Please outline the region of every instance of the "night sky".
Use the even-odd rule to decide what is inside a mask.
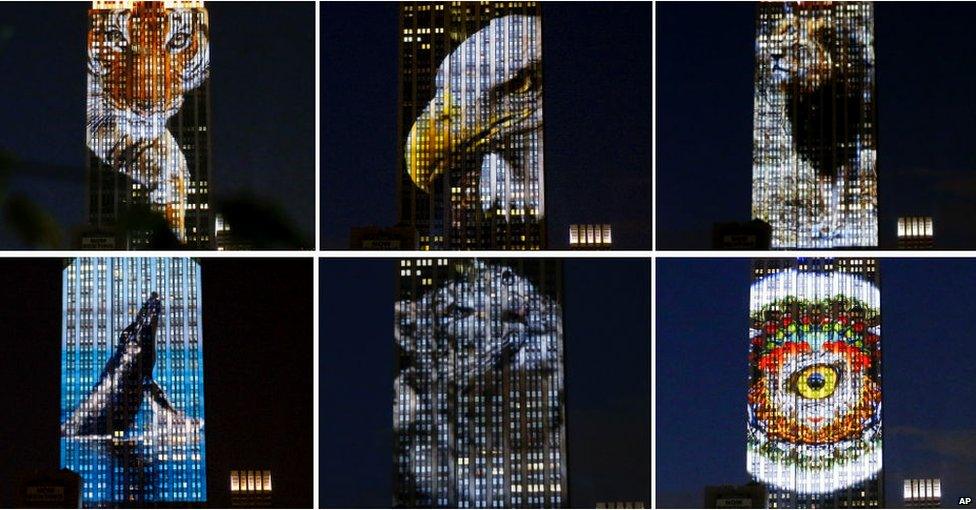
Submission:
[[[657,501],[659,507],[701,507],[705,485],[742,484],[748,481],[746,470],[746,397],[748,377],[748,318],[751,272],[749,259],[659,259],[657,268],[656,391]],[[887,259],[880,262],[884,391],[884,463],[887,508],[902,506],[902,481],[907,478],[942,478],[943,507],[956,507],[958,497],[972,497],[976,482],[976,380],[976,343],[971,341],[971,321],[976,314],[976,299],[969,298],[976,275],[975,259]]]
[[[229,471],[233,469],[272,469],[275,507],[312,507],[313,469],[312,261],[308,259],[243,259],[221,258],[201,261],[207,471],[209,507],[229,508]],[[0,371],[0,405],[9,411],[0,423],[0,441],[5,451],[0,467],[0,508],[15,505],[17,481],[31,470],[59,467],[59,429],[62,260],[58,259],[4,259],[0,261],[0,287],[8,290],[0,294],[0,327],[6,333]]]
[[[651,3],[545,2],[543,6],[545,153],[549,239],[549,248],[562,249],[568,245],[568,226],[574,223],[612,223],[616,249],[649,249],[651,245],[651,31]],[[322,246],[326,249],[348,249],[349,228],[370,225],[390,226],[396,223],[397,129],[397,4],[392,2],[332,3],[321,4],[322,176]]]
[[[315,47],[314,2],[215,2],[206,4],[210,14],[213,179],[212,190],[218,200],[252,198],[281,211],[287,223],[304,237],[307,249],[314,246],[315,204],[314,186],[315,178]],[[56,219],[65,232],[87,223],[85,119],[87,10],[90,2],[4,2],[0,4],[0,105],[0,149],[17,159],[9,182],[0,188],[23,193]],[[25,248],[6,225],[0,225],[0,248]]]
[[[572,507],[593,508],[597,501],[650,501],[650,361],[649,308],[650,269],[648,260],[571,259],[564,263],[564,296],[568,480]],[[392,412],[394,361],[393,337],[396,261],[378,259],[352,260],[324,260],[320,270],[320,445],[319,498],[321,507],[388,507],[392,504],[393,448]]]
[[[976,146],[971,142],[976,132],[976,68],[970,65],[976,50],[970,21],[976,14],[976,3],[884,2],[875,4],[880,241],[883,248],[893,246],[897,216],[918,215],[933,216],[937,249],[972,249],[976,244],[976,233],[971,224],[976,208]],[[709,249],[713,222],[746,221],[751,217],[752,127],[755,19],[755,4],[744,2],[701,3],[663,3],[657,4],[657,242],[660,249]]]

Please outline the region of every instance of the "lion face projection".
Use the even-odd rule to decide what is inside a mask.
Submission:
[[[509,15],[494,19],[487,26],[464,41],[445,58],[436,72],[434,96],[411,128],[405,147],[406,167],[413,182],[424,191],[430,192],[436,180],[453,171],[461,174],[453,177],[451,199],[452,214],[457,221],[475,211],[491,211],[507,220],[536,220],[544,216],[544,203],[542,147],[542,61],[540,19],[534,16]]]
[[[129,8],[92,10],[88,39],[88,104],[87,145],[104,162],[133,181],[152,205],[163,212],[171,229],[180,240],[184,240],[188,173],[186,158],[173,134],[166,129],[166,122],[180,111],[184,94],[202,85],[209,76],[208,14],[204,8],[168,8],[164,2],[131,2]]]
[[[788,2],[761,4],[756,48],[756,87],[755,91],[753,216],[768,221],[773,227],[773,247],[820,248],[876,245],[877,235],[874,100],[874,68],[872,7],[866,3]]]
[[[397,433],[397,456],[398,498],[408,502],[406,506],[446,506],[466,501],[472,506],[487,496],[475,494],[479,486],[522,485],[518,478],[519,465],[535,461],[554,485],[533,494],[557,502],[561,489],[562,472],[559,468],[562,437],[562,312],[559,304],[509,267],[475,261],[459,269],[456,278],[412,300],[399,301],[396,305],[396,336],[399,356],[395,395],[394,426]],[[503,499],[499,487],[494,495],[509,506],[518,499]],[[515,498],[529,496],[530,487],[526,485],[524,494],[508,494]],[[434,485],[432,476],[441,481]]]
[[[748,468],[753,476],[780,489],[812,494],[826,494],[870,478],[881,469],[881,398],[879,293],[874,285],[851,274],[802,272],[787,270],[755,282],[752,292],[749,411]]]

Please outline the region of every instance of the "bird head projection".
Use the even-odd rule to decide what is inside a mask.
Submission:
[[[94,506],[206,500],[201,335],[199,309],[199,266],[191,259],[145,258],[76,258],[64,269],[63,292],[64,322],[62,330],[61,466],[79,473],[85,481],[82,495],[85,506]]]
[[[757,480],[781,490],[810,494],[828,494],[871,478],[881,469],[882,457],[880,343],[880,302],[878,287],[858,275],[835,272],[809,272],[789,269],[764,277],[753,284],[751,295],[750,389],[748,395],[748,471]]]
[[[465,217],[475,212],[492,215],[507,221],[537,221],[545,215],[542,146],[542,64],[540,19],[536,16],[508,15],[493,19],[483,28],[463,41],[441,62],[434,79],[434,95],[410,129],[404,150],[406,167],[413,184],[429,193],[439,179],[449,179],[452,222],[463,223]]]
[[[185,239],[184,219],[187,206],[187,182],[189,178],[186,158],[176,138],[167,128],[168,120],[181,111],[184,94],[204,84],[209,74],[208,14],[201,1],[166,2],[110,1],[94,1],[88,35],[88,68],[87,145],[99,159],[131,180],[134,197],[143,197],[153,208],[162,212],[174,234],[181,240]]]
[[[762,2],[758,8],[754,118],[753,216],[766,221],[773,227],[773,248],[824,248],[876,246],[877,242],[876,128],[874,124],[874,71],[873,11],[870,4],[861,2]]]
[[[395,382],[394,426],[398,440],[396,469],[398,496],[406,506],[474,505],[487,497],[478,494],[480,486],[495,486],[505,481],[504,499],[500,487],[494,497],[510,506],[529,493],[528,484],[524,493],[511,493],[514,482],[506,478],[505,469],[518,473],[518,466],[531,460],[548,460],[546,489],[531,495],[555,497],[561,487],[558,456],[562,439],[562,313],[560,304],[510,267],[478,261],[456,263],[452,278],[412,299],[399,301],[395,306],[398,373]],[[436,485],[431,483],[431,465],[439,465]]]

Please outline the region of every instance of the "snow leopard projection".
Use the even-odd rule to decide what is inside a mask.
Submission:
[[[398,373],[395,383],[395,409],[397,498],[411,507],[468,503],[473,508],[475,487],[510,487],[518,461],[552,459],[564,440],[562,404],[563,380],[562,356],[563,342],[561,305],[510,267],[477,261],[458,266],[454,279],[413,299],[401,300],[395,306]],[[547,480],[562,479],[562,473],[547,472]],[[431,477],[449,481],[433,488]],[[512,452],[522,456],[512,460]]]

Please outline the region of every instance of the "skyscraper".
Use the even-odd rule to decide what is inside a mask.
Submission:
[[[400,5],[399,50],[398,177],[398,223],[418,230],[420,249],[542,249],[546,245],[543,141],[541,8],[537,2],[456,2],[428,3],[406,2]]]
[[[393,417],[394,429],[394,507],[504,508],[568,506],[564,395],[564,357],[561,264],[552,259],[490,260],[431,258],[400,261],[395,312],[396,350]]]
[[[766,486],[769,508],[882,507],[881,315],[877,265],[874,259],[800,259],[755,260],[751,292],[748,409],[747,470],[754,480]],[[772,249],[867,248],[878,246],[874,44],[873,5],[863,2],[760,2],[757,8],[753,142],[752,216],[772,226]]]
[[[769,508],[831,508],[883,506],[882,421],[881,311],[876,261],[872,259],[803,258],[755,260],[750,304],[747,469],[754,480],[767,488]]]
[[[61,391],[61,466],[80,474],[83,483],[82,496],[85,507],[126,506],[148,506],[168,502],[192,503],[206,501],[201,296],[199,263],[185,258],[83,258],[70,261],[63,270],[63,305]]]
[[[100,243],[119,249],[138,249],[159,246],[162,240],[153,238],[153,232],[170,232],[189,249],[211,249],[215,246],[214,223],[210,209],[211,158],[209,124],[209,16],[201,0],[144,1],[124,0],[95,0],[89,12],[87,56],[87,122],[89,218],[93,231],[89,236],[112,241]]]
[[[753,138],[753,177],[752,216],[773,226],[772,248],[811,248],[873,247],[878,243],[875,96],[874,16],[872,4],[865,2],[759,2],[757,9]]]

